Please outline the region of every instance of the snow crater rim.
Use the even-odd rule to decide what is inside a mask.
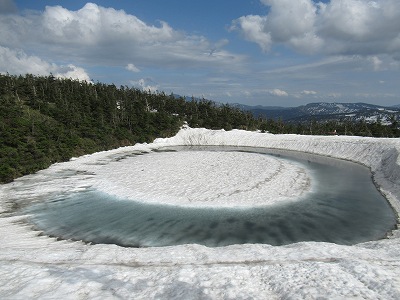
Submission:
[[[180,151],[176,152],[151,152],[144,155],[126,158],[122,162],[109,164],[100,169],[96,177],[96,184],[92,187],[99,191],[122,198],[147,203],[194,207],[238,207],[275,205],[288,201],[300,201],[307,192],[311,191],[311,177],[307,169],[299,164],[264,154],[244,152],[208,151]]]

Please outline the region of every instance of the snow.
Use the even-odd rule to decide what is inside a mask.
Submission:
[[[178,152],[152,153],[126,159],[122,163],[109,163],[97,172],[93,186],[96,190],[138,201],[154,203],[159,202],[166,204],[185,206],[241,206],[270,205],[287,200],[298,201],[305,192],[310,191],[310,184],[311,180],[305,169],[299,165],[271,157],[254,153],[235,152],[191,151],[189,152]]]
[[[317,136],[275,135],[237,130],[223,131],[184,128],[174,137],[167,139],[158,139],[150,144],[142,144],[84,156],[19,179],[12,183],[0,186],[0,299],[9,299],[194,299],[314,299],[318,298],[400,299],[400,234],[396,231],[387,239],[349,246],[325,243],[307,242],[277,247],[266,245],[238,245],[216,248],[209,248],[198,245],[184,245],[167,247],[125,248],[113,245],[93,245],[70,241],[59,241],[34,230],[24,222],[26,216],[14,216],[9,213],[12,205],[20,205],[59,193],[84,190],[94,183],[97,175],[103,179],[99,187],[111,192],[116,190],[108,181],[114,177],[102,178],[112,170],[119,170],[120,174],[115,174],[115,185],[128,171],[118,159],[146,152],[144,156],[135,156],[135,162],[139,157],[147,165],[152,154],[147,152],[167,146],[186,145],[222,145],[264,147],[293,150],[335,157],[357,162],[367,166],[371,169],[375,183],[397,212],[400,212],[400,161],[398,155],[400,148],[400,140],[337,136]],[[184,160],[178,162],[174,157],[174,153],[156,153],[165,157],[173,170],[171,178],[163,184],[169,184],[178,177],[179,172],[186,176],[193,176],[184,165]],[[257,169],[253,171],[237,160],[237,166],[266,179],[280,163],[267,157],[265,163],[271,166],[271,171]],[[293,176],[299,171],[298,166],[285,163],[281,167],[281,176]],[[235,159],[234,155],[221,159],[216,152],[211,163],[221,163],[223,169]],[[193,177],[193,182],[186,180],[185,185],[202,185]],[[183,195],[178,204],[187,204],[188,195]],[[240,175],[239,171],[230,166],[228,170]],[[146,178],[151,179],[155,171],[150,171]],[[254,158],[248,153],[243,153],[250,161]],[[171,192],[177,189],[165,186],[166,191]],[[162,191],[161,186],[152,197],[159,195]],[[129,188],[123,194],[134,196]],[[221,175],[220,184],[228,178]],[[305,187],[299,188],[294,190],[301,193]],[[222,192],[232,192],[227,187]],[[256,178],[248,184],[256,184]]]

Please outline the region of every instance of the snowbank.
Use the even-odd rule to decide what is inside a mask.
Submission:
[[[400,141],[396,139],[381,139],[350,137],[331,137],[284,135],[275,135],[234,130],[229,132],[198,129],[184,129],[171,139],[158,139],[150,145],[138,145],[81,157],[66,163],[55,165],[34,175],[26,176],[10,184],[0,186],[0,299],[103,299],[107,298],[142,299],[312,299],[320,298],[400,299],[400,241],[399,237],[350,246],[345,246],[325,243],[307,242],[278,247],[266,245],[239,245],[217,248],[209,248],[197,245],[137,249],[120,247],[113,245],[89,245],[78,242],[61,241],[41,235],[22,223],[24,217],[11,216],[8,211],[12,205],[24,205],[24,199],[30,201],[56,193],[82,190],[104,166],[125,156],[170,145],[234,145],[298,150],[346,159],[361,163],[371,168],[376,183],[399,212],[400,182],[399,159]]]

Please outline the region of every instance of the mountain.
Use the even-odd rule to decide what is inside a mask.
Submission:
[[[319,121],[344,121],[342,120],[356,121],[365,120],[366,122],[373,123],[378,121],[384,125],[388,125],[392,124],[394,120],[400,120],[400,105],[398,106],[387,107],[363,103],[331,103],[320,102],[316,103],[312,103],[296,107],[286,107],[250,106],[238,104],[234,105],[244,110],[249,111],[256,117],[262,116],[268,119],[280,120],[291,123],[297,123],[308,122],[312,120]]]

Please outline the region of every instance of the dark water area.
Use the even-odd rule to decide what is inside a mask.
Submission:
[[[22,212],[30,214],[30,221],[38,229],[51,236],[94,243],[115,244],[130,247],[162,246],[194,243],[214,247],[234,244],[257,243],[276,245],[283,245],[303,241],[318,241],[349,245],[382,238],[395,226],[396,218],[390,206],[373,184],[369,170],[363,166],[350,162],[302,153],[254,148],[224,148],[197,147],[168,149],[183,151],[199,150],[212,151],[248,151],[265,155],[273,155],[285,160],[303,164],[313,176],[313,190],[297,202],[286,202],[278,205],[259,207],[205,208],[194,208],[141,203],[126,199],[118,198],[93,190],[62,196],[29,206]]]

